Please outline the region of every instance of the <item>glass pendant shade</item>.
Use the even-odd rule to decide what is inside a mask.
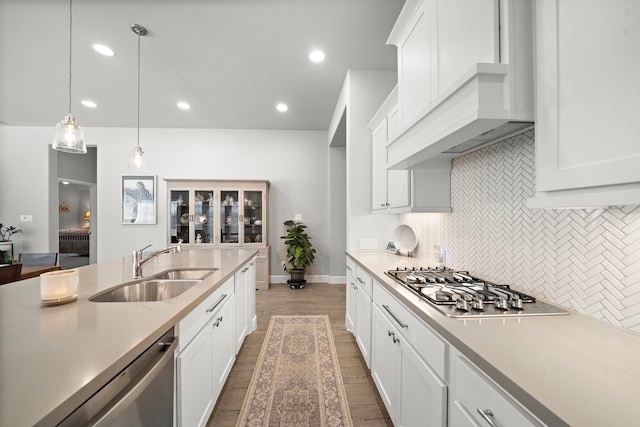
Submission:
[[[70,153],[81,154],[87,153],[87,150],[82,129],[71,114],[67,114],[62,121],[57,124],[52,148],[56,150]]]
[[[140,171],[144,170],[144,166],[143,157],[144,152],[140,146],[136,146],[132,151],[130,156],[128,168],[130,170],[135,170]]]

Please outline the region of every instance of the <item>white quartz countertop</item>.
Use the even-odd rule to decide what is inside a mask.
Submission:
[[[449,318],[416,295],[385,275],[384,271],[399,267],[426,266],[423,260],[398,256],[379,251],[351,251],[346,254],[356,261],[444,338],[452,344],[510,394],[549,426],[623,426],[640,425],[640,335],[589,317],[571,311],[569,315],[533,317],[470,319]]]
[[[138,355],[194,308],[258,252],[252,249],[184,250],[180,253],[162,254],[144,265],[144,277],[173,268],[219,268],[216,272],[176,298],[157,302],[93,303],[87,299],[97,292],[131,280],[131,257],[79,268],[78,300],[62,306],[42,307],[40,301],[40,278],[35,278],[0,286],[0,426],[55,425],[128,364]]]

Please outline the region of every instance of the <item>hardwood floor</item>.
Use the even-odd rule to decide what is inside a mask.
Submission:
[[[354,426],[376,427],[381,426],[393,426],[353,337],[345,328],[345,285],[322,284],[307,284],[305,288],[297,290],[289,289],[286,284],[271,284],[269,290],[258,290],[256,298],[256,310],[258,322],[257,329],[246,338],[216,406],[208,422],[208,427],[231,427],[235,426],[252,374],[256,364],[271,316],[276,315],[311,314],[328,314],[330,321],[348,401]]]

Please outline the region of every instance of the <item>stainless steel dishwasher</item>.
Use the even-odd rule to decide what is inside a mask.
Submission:
[[[141,426],[173,426],[174,358],[174,352],[178,342],[172,328],[83,404],[61,422],[58,426],[124,426],[128,427]]]

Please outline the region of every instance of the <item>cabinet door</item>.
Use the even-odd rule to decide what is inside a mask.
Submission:
[[[215,316],[211,326],[212,332],[211,336],[212,352],[212,358],[213,394],[213,402],[217,400],[235,360],[235,332],[233,311],[234,305],[234,295],[231,300],[227,301]]]
[[[240,271],[235,274],[235,290],[234,294],[235,306],[235,330],[236,354],[240,349],[245,338],[248,333],[248,316],[249,294],[247,286],[247,281],[249,269],[250,269],[249,264],[246,264]]]
[[[382,122],[372,131],[372,180],[371,184],[372,190],[372,210],[387,209],[387,181],[386,158],[387,128],[387,122],[385,117]]]
[[[243,236],[245,244],[257,243],[261,244],[265,241],[264,230],[263,226],[266,220],[263,209],[264,196],[263,191],[257,190],[246,190],[242,193],[244,194],[243,213],[243,223],[244,231]]]
[[[170,199],[169,203],[170,211],[170,234],[170,243],[177,243],[180,238],[185,243],[190,243],[193,239],[191,231],[191,215],[192,215],[190,190],[186,189],[177,189],[175,190],[170,190]]]
[[[249,269],[246,275],[247,299],[247,315],[248,333],[253,332],[257,328],[256,305],[256,291],[257,285],[256,281],[257,261],[257,256],[249,264]]]
[[[362,288],[359,288],[356,294],[357,305],[356,310],[356,341],[359,347],[368,368],[371,366],[371,346],[372,312],[372,299],[366,294]]]
[[[400,342],[401,346],[401,378],[400,425],[407,427],[423,425],[433,427],[446,426],[447,392],[447,386],[431,368],[403,338]]]
[[[214,232],[215,228],[214,189],[195,189],[193,192],[193,204],[194,208],[192,220],[192,224],[194,231],[194,243],[214,243],[215,239]]]
[[[400,366],[398,338],[399,334],[395,328],[387,319],[378,307],[374,303],[373,308],[372,343],[372,353],[371,374],[381,397],[387,409],[394,424],[398,425],[398,415],[399,411],[398,402],[399,396]]]
[[[536,3],[537,116],[536,121],[536,191],[572,190],[591,188],[593,203],[586,199],[582,205],[595,205],[608,193],[602,187],[594,191],[594,187],[611,186],[640,182],[640,146],[634,124],[640,116],[640,80],[638,76],[640,69],[639,41],[640,25],[640,2],[620,0],[583,2],[575,0],[550,0]],[[637,187],[634,199],[618,199],[614,204],[638,204]]]
[[[224,245],[229,244],[238,244],[240,236],[239,221],[240,216],[238,199],[239,195],[239,190],[221,190],[220,193],[220,243]]]
[[[209,323],[196,336],[190,343],[177,357],[177,418],[179,427],[205,426],[215,404],[212,364],[212,345],[211,324]]]
[[[357,299],[358,287],[356,283],[355,279],[348,274],[347,279],[346,302],[345,325],[347,330],[355,336],[357,331],[356,332],[356,327]]]

